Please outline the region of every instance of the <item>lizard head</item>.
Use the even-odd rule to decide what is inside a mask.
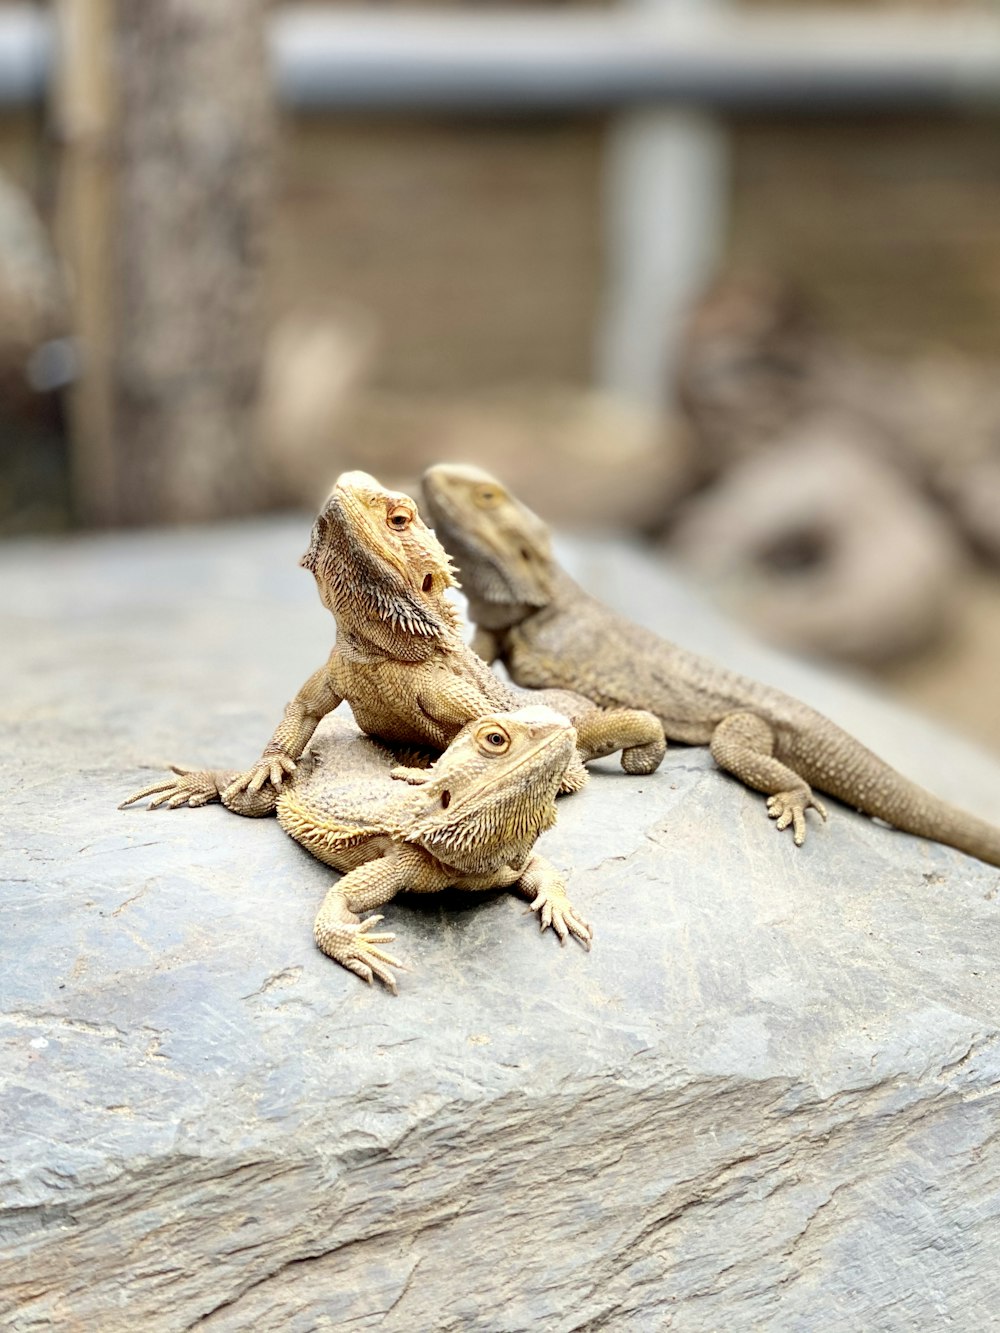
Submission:
[[[554,568],[549,531],[540,518],[508,492],[496,478],[475,466],[442,464],[428,468],[421,481],[427,512],[450,554],[455,558],[475,621],[486,629],[500,629],[521,621],[530,611],[546,606],[551,601]]]
[[[567,718],[547,707],[536,705],[517,710],[486,715],[464,726],[429,771],[428,780],[417,789],[427,804],[407,838],[446,864],[471,874],[494,872],[504,865],[518,865],[526,859],[539,834],[556,820],[555,799],[567,767],[576,750],[576,732]]]
[[[458,624],[458,610],[445,594],[456,583],[449,558],[433,532],[422,522],[415,503],[408,495],[387,489],[366,472],[354,471],[341,474],[315,521],[308,550],[299,563],[314,574],[321,599],[343,625],[404,659],[417,655]]]

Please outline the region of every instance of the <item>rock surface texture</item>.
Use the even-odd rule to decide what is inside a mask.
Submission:
[[[0,1326],[16,1330],[393,1330],[650,1329],[887,1330],[986,1327],[1000,1302],[1000,873],[954,851],[886,830],[837,806],[799,851],[768,822],[762,799],[715,771],[706,751],[673,748],[653,778],[627,778],[609,761],[582,794],[560,801],[560,821],[538,847],[568,873],[569,894],[596,928],[594,952],[558,947],[509,894],[394,902],[387,916],[410,963],[398,1000],[339,971],[311,943],[312,916],[332,876],[269,821],[240,820],[221,809],[116,812],[116,803],[167,761],[239,766],[257,755],[283,705],[328,650],[333,626],[297,563],[309,523],[291,521],[176,534],[17,544],[0,550],[0,641],[4,662],[3,964],[0,991]],[[855,688],[747,645],[635,553],[608,546],[570,550],[572,572],[606,599],[686,643],[806,697],[919,780],[994,821],[1000,820],[1000,764]]]

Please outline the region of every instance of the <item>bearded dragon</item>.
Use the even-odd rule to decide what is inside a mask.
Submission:
[[[944,843],[994,865],[1000,865],[1000,830],[938,799],[903,776],[826,717],[780,691],[741,676],[677,646],[612,611],[582,590],[553,559],[549,532],[543,522],[490,475],[474,467],[441,465],[429,469],[422,480],[426,508],[437,532],[456,561],[477,634],[473,645],[487,661],[501,660],[517,684],[573,689],[602,705],[650,709],[662,722],[666,738],[690,745],[708,745],[718,766],[767,797],[767,811],[780,831],[791,826],[796,846],[805,841],[807,809],[828,817],[813,787],[897,828]]]
[[[547,707],[537,706],[485,716],[461,729],[441,756],[421,774],[419,786],[393,780],[394,755],[340,718],[328,719],[280,792],[269,786],[252,793],[237,789],[235,773],[174,768],[175,777],[145,787],[123,802],[124,806],[151,796],[150,806],[200,806],[218,799],[235,814],[276,814],[283,829],[324,863],[347,873],[327,894],[315,920],[314,937],[321,951],[370,983],[374,975],[395,994],[396,980],[391,968],[405,966],[382,948],[396,937],[375,929],[384,917],[369,914],[405,890],[424,894],[451,886],[472,891],[512,886],[531,899],[542,929],[551,926],[563,943],[570,933],[589,947],[592,929],[569,903],[560,873],[532,849],[540,833],[555,823],[555,797],[568,764],[574,759],[576,735],[567,719]]]
[[[649,712],[617,708],[609,711],[567,691],[524,692],[504,682],[463,642],[459,610],[445,594],[456,582],[447,554],[420,517],[413,499],[386,489],[365,472],[349,472],[340,476],[313,526],[309,547],[299,564],[313,573],[321,600],[336,618],[338,639],[328,660],[301,686],[256,764],[234,777],[228,795],[243,791],[255,796],[267,786],[277,790],[302,755],[320,720],[346,699],[361,730],[394,746],[440,753],[467,723],[492,712],[513,710],[531,703],[546,704],[568,717],[576,729],[579,757],[566,771],[563,790],[577,790],[587,778],[581,763],[622,750],[621,765],[629,773],[646,774],[658,767],[666,748],[661,725]],[[419,781],[419,769],[401,767],[398,776]]]

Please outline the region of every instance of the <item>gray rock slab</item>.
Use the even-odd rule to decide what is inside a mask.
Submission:
[[[1000,983],[1000,873],[954,851],[887,830],[838,806],[799,851],[766,820],[762,799],[716,771],[704,750],[673,748],[656,776],[629,779],[607,761],[541,842],[597,931],[593,952],[557,945],[509,894],[392,903],[387,916],[412,967],[396,999],[347,975],[313,948],[310,923],[331,875],[269,822],[240,820],[220,809],[117,812],[116,803],[169,761],[239,766],[256,756],[291,694],[328,651],[333,626],[296,561],[307,540],[306,518],[204,530],[10,544],[0,549],[3,798],[0,1017],[0,1324],[15,1330],[474,1329],[881,1330],[988,1327],[1000,1302]],[[567,545],[576,573],[609,600],[679,640],[803,695],[916,778],[983,815],[1000,821],[1000,764],[852,684],[765,652],[716,619],[660,567],[623,546]]]

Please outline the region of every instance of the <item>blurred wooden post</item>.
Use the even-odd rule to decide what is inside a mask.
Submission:
[[[105,146],[100,186],[78,166],[81,140],[68,116],[62,229],[76,270],[83,370],[75,414],[78,498],[83,517],[92,521],[134,523],[196,520],[252,511],[264,498],[254,449],[254,416],[264,330],[261,285],[271,166],[271,99],[262,0],[61,0],[63,89],[93,88],[104,120],[96,134]],[[59,105],[75,105],[65,94]]]
[[[69,394],[72,495],[77,516],[85,522],[107,524],[117,519],[116,461],[113,450],[110,365],[112,329],[111,227],[112,223],[111,164],[111,136],[113,121],[112,34],[111,16],[114,0],[56,0],[58,67],[52,95],[52,116],[61,151],[60,155],[55,224],[57,247],[69,270],[74,329],[81,352],[79,375]]]

